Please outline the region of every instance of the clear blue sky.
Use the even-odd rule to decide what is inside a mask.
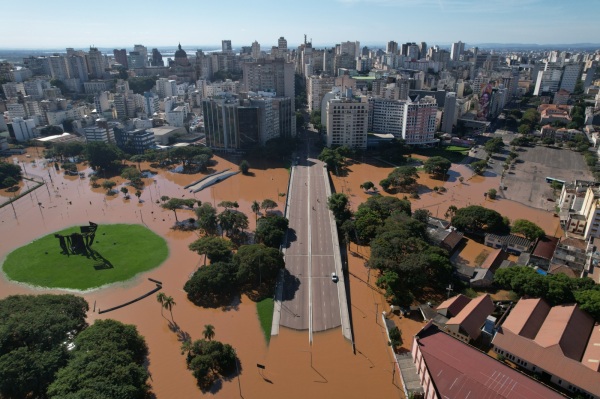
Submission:
[[[180,42],[187,48],[203,45],[220,45],[221,39],[231,39],[234,49],[256,40],[266,49],[276,44],[277,38],[283,35],[291,46],[302,42],[304,32],[317,46],[358,39],[361,43],[384,43],[392,39],[400,43],[408,41],[425,41],[429,44],[445,44],[460,40],[467,43],[559,43],[600,42],[600,0],[303,0],[299,1],[281,0],[184,0],[171,2],[154,0],[105,0],[96,2],[59,0],[2,1],[0,48],[82,48],[92,45],[100,47],[125,47],[129,49],[136,43],[148,46],[173,46]]]

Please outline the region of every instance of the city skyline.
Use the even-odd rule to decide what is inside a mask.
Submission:
[[[308,0],[298,5],[282,5],[270,0],[257,0],[251,4],[234,0],[226,10],[216,3],[204,4],[188,3],[176,10],[166,9],[160,11],[163,4],[155,0],[120,2],[109,0],[100,8],[90,10],[84,3],[63,1],[62,7],[40,0],[32,0],[29,4],[36,14],[30,15],[14,2],[3,5],[4,15],[11,16],[3,20],[4,32],[13,32],[0,41],[0,49],[54,49],[64,47],[132,47],[135,42],[149,46],[174,46],[180,41],[184,47],[195,45],[219,46],[223,39],[231,40],[235,48],[249,45],[256,39],[266,51],[276,44],[278,37],[284,36],[292,47],[304,41],[304,33],[317,47],[349,40],[369,44],[382,44],[391,39],[398,42],[419,41],[443,45],[460,40],[467,43],[563,44],[594,43],[600,35],[600,26],[594,23],[594,16],[600,14],[600,3],[593,0],[580,0],[575,8],[560,0],[491,0],[486,2],[471,0],[330,0],[321,1]],[[557,29],[561,26],[569,29]]]

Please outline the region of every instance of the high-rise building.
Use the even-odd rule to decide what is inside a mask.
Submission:
[[[251,46],[251,55],[253,59],[257,60],[260,58],[261,54],[261,49],[260,44],[256,41],[254,41]]]
[[[222,40],[222,52],[229,53],[233,52],[232,51],[232,47],[231,40]]]
[[[425,42],[421,42],[419,45],[419,59],[425,59],[427,55],[427,43]]]
[[[441,131],[448,133],[452,133],[453,127],[456,123],[457,119],[457,111],[456,102],[457,98],[455,92],[447,92],[445,97],[444,110],[443,114]]]
[[[437,108],[436,100],[432,97],[427,96],[421,99],[409,100],[392,100],[377,98],[370,99],[369,130],[378,133],[392,133],[395,137],[404,139],[408,145],[422,145],[434,143],[436,141],[434,137]]]
[[[85,55],[81,54],[74,54],[67,57],[69,65],[70,72],[72,78],[78,79],[82,82],[88,81],[89,72],[87,64],[85,60]]]
[[[287,41],[284,37],[280,37],[278,40],[278,49],[281,50],[287,50]]]
[[[391,54],[397,54],[398,52],[398,43],[394,41],[389,41],[387,44],[386,49],[386,53]]]
[[[170,97],[177,94],[177,85],[175,80],[171,80],[166,78],[159,78],[156,82],[156,90],[158,95],[161,99],[166,97]]]
[[[562,66],[560,64],[549,62],[545,62],[544,70],[540,70],[536,78],[536,83],[534,91],[534,95],[538,96],[545,92],[551,93],[555,93],[559,88],[563,71],[562,70]]]
[[[164,61],[163,63],[162,55],[158,49],[153,47],[152,52],[151,66],[156,66],[160,67],[164,66]]]
[[[36,135],[33,130],[36,125],[34,119],[24,119],[21,117],[12,118],[12,127],[16,141],[21,142],[27,141],[36,137]]]
[[[90,47],[87,58],[88,64],[88,70],[90,74],[90,78],[95,79],[102,79],[104,76],[104,61],[102,53],[98,49],[94,47]]]
[[[143,67],[147,66],[148,58],[148,52],[146,47],[140,44],[136,44],[135,43],[133,52],[134,51],[140,54],[141,57],[143,57],[143,65],[142,65],[138,67]]]
[[[347,90],[343,96],[339,91],[335,97],[329,98],[326,102],[326,108],[322,111],[326,116],[327,146],[345,146],[351,148],[366,149],[368,127],[369,105],[365,96],[359,97],[354,97],[351,90]]]
[[[51,75],[53,79],[57,79],[62,81],[66,80],[70,78],[70,69],[66,57],[56,54],[49,57],[48,56],[50,65]]]
[[[126,49],[114,49],[113,52],[114,57],[116,62],[120,64],[127,69],[128,68],[129,68],[128,64],[127,53]]]
[[[239,102],[229,97],[215,97],[207,99],[203,99],[202,105],[207,146],[214,149],[229,150],[233,150],[239,148],[239,138],[238,131],[239,121],[238,112]]]
[[[294,64],[280,59],[274,60],[262,59],[255,62],[243,63],[243,91],[251,91],[256,92],[261,91],[270,92],[274,92],[277,96],[295,98]]]
[[[325,94],[331,91],[334,85],[335,77],[324,77],[312,76],[307,78],[307,101],[309,112],[317,111],[321,110],[321,103],[323,98]]]
[[[458,42],[452,43],[450,55],[450,59],[453,61],[459,61],[459,57],[464,53],[464,49],[465,45],[463,42],[459,41]]]
[[[560,89],[564,89],[573,94],[576,85],[581,73],[582,64],[578,63],[569,63],[564,66],[564,68],[560,85]]]
[[[144,68],[146,65],[146,59],[144,55],[138,51],[130,51],[127,58],[128,58],[128,62],[129,68],[133,69],[136,68]]]

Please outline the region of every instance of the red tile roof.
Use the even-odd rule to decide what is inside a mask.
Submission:
[[[451,318],[447,321],[446,325],[459,325],[468,335],[472,339],[477,339],[481,333],[481,328],[485,322],[486,318],[494,311],[494,305],[489,295],[486,294],[471,300],[456,316]]]
[[[545,236],[538,241],[532,254],[534,256],[544,259],[550,260],[552,257],[560,238],[548,236]]]
[[[565,399],[562,395],[481,352],[440,331],[434,325],[428,325],[414,338],[421,354],[440,398],[455,399],[475,398],[498,399],[502,398],[513,399]]]
[[[600,332],[591,331],[599,328],[590,316],[575,305],[566,305],[550,308],[545,301],[538,299],[522,299],[517,304],[498,331],[492,342],[497,348],[504,350],[522,359],[526,362],[534,365],[557,377],[594,395],[600,396],[600,373],[592,367],[600,356],[600,349],[591,343],[592,340],[600,341]]]
[[[450,317],[457,315],[471,300],[471,299],[461,294],[453,297],[443,302],[438,306],[436,310],[438,311],[446,309],[447,311],[445,316]]]

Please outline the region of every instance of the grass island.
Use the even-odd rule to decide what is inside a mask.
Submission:
[[[79,232],[79,227],[75,226],[49,234],[11,252],[1,266],[8,279],[36,286],[54,288],[85,290],[127,280],[142,272],[148,271],[162,264],[168,256],[168,248],[164,239],[142,225],[130,224],[100,224],[92,243],[80,253],[65,252],[56,235],[65,236]]]

